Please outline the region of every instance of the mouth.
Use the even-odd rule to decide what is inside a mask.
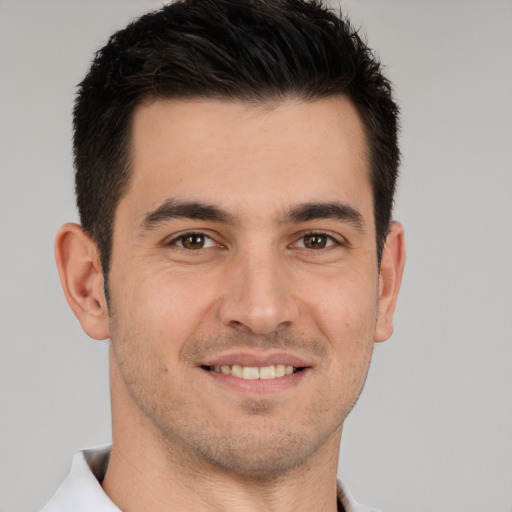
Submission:
[[[204,365],[200,366],[205,370],[240,379],[247,380],[270,380],[282,378],[302,371],[306,369],[306,367],[299,367],[287,364],[279,364],[264,366],[248,366],[236,364],[231,365]]]
[[[296,389],[313,369],[315,362],[309,358],[303,358],[298,355],[289,353],[268,351],[269,352],[241,351],[219,354],[208,360],[201,361],[198,366],[202,373],[209,378],[209,382],[217,386],[247,396],[255,397],[270,396],[289,390]]]

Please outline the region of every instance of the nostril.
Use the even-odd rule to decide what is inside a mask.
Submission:
[[[253,333],[252,329],[247,325],[240,321],[235,320],[231,320],[228,324],[228,326],[238,331],[249,333]]]
[[[288,327],[298,318],[298,307],[294,300],[283,292],[278,295],[270,293],[266,294],[261,293],[255,298],[255,292],[251,294],[251,290],[247,289],[238,294],[233,293],[226,296],[219,302],[218,317],[222,323],[237,332],[259,335],[267,335],[275,331],[279,328]]]

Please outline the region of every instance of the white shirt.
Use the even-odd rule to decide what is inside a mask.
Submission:
[[[104,476],[109,460],[111,445],[81,451],[74,456],[70,472],[47,505],[40,512],[122,512],[119,508],[114,504],[103,490],[100,483]],[[339,483],[338,496],[346,512],[378,512],[377,510],[363,506],[357,503],[346,489]]]

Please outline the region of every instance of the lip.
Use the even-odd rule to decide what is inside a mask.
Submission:
[[[213,382],[229,390],[234,391],[240,394],[248,396],[259,396],[280,393],[299,385],[303,378],[307,377],[310,371],[309,367],[297,372],[277,378],[265,380],[259,379],[249,380],[228,375],[205,369],[201,367],[200,369],[206,377],[212,379]]]
[[[262,353],[247,351],[237,351],[218,354],[201,362],[198,368],[212,382],[228,390],[247,396],[259,396],[280,393],[295,387],[309,374],[313,365],[312,361],[291,353],[266,351]],[[207,369],[214,366],[229,366],[236,365],[256,367],[263,367],[279,364],[293,366],[302,370],[288,375],[271,379],[257,379],[251,380],[235,377]]]
[[[281,364],[293,366],[297,368],[308,368],[313,366],[312,362],[293,354],[281,352],[267,352],[263,353],[239,352],[228,353],[220,354],[205,361],[201,362],[199,366],[209,366],[238,365],[256,367],[262,367]]]

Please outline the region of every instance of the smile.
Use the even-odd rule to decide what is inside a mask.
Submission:
[[[202,367],[208,370],[241,379],[250,380],[255,380],[259,379],[264,380],[276,379],[300,371],[302,368],[289,365],[280,364],[260,367],[252,366],[235,365],[210,366]]]

